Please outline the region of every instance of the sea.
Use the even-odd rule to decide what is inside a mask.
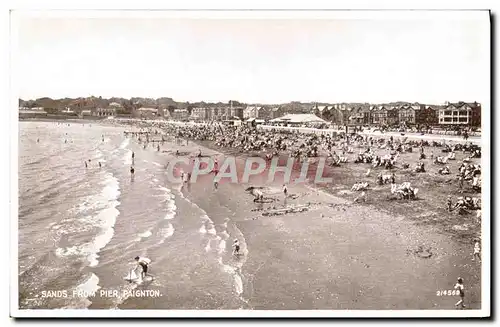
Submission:
[[[211,182],[199,182],[195,190],[188,190],[181,184],[175,184],[167,179],[166,165],[180,146],[173,140],[168,140],[158,149],[150,144],[146,147],[134,136],[124,133],[125,127],[98,125],[92,122],[51,122],[25,121],[19,123],[19,156],[18,285],[20,309],[251,309],[245,292],[246,278],[242,272],[248,252],[244,236],[232,220],[246,204],[246,200],[235,201],[233,190],[214,192]],[[127,282],[124,278],[135,266],[135,256],[143,256],[151,259],[150,272],[154,279],[141,283]],[[239,239],[243,255],[239,257],[231,255],[233,239]],[[131,165],[135,168],[133,179],[130,172]]]

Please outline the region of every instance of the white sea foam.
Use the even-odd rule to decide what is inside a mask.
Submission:
[[[158,179],[154,178],[153,177],[153,182],[158,182]]]
[[[223,231],[220,233],[224,239],[228,239],[229,238],[229,234],[228,232],[224,230],[225,231]]]
[[[221,240],[219,243],[218,248],[218,253],[221,254],[225,252],[226,250],[226,242],[225,240]]]
[[[155,165],[161,167],[165,166],[161,164],[156,162],[151,162]]]
[[[95,292],[101,288],[98,284],[99,284],[99,280],[98,276],[93,273],[91,273],[90,277],[84,282],[78,285],[75,289],[77,292],[80,291],[86,293],[90,293]]]
[[[129,138],[125,138],[122,142],[119,147],[121,149],[125,149],[129,144],[130,140]]]
[[[101,227],[102,232],[94,238],[93,242],[89,244],[89,254],[88,258],[90,262],[91,267],[97,266],[98,262],[97,258],[100,256],[98,254],[102,248],[103,248],[109,243],[114,235],[114,225],[116,221],[116,217],[120,214],[116,207],[120,202],[116,201],[113,207],[104,210],[100,212],[99,216],[101,216],[103,224]]]
[[[169,223],[167,227],[160,230],[160,234],[162,235],[162,240],[158,243],[160,244],[164,243],[165,240],[173,235],[175,230],[172,224]]]
[[[177,207],[174,201],[171,201],[167,204],[167,209],[168,211],[172,211],[175,212],[177,208]],[[171,197],[172,200],[176,197]]]
[[[217,259],[222,266],[224,271],[225,272],[231,275],[232,275],[234,283],[235,288],[235,292],[239,295],[241,295],[243,291],[243,284],[242,279],[236,268],[233,267],[229,265],[227,265],[222,262],[222,258]]]
[[[213,225],[211,225],[209,229],[207,231],[208,234],[212,235],[216,235],[216,231]]]
[[[81,255],[85,253],[85,248],[81,246],[70,246],[72,247],[62,248],[57,248],[55,252],[57,256],[61,257],[74,256]]]
[[[74,302],[62,308],[63,309],[87,309],[92,303],[88,298],[93,296],[101,287],[98,284],[100,279],[92,272],[90,276],[86,281],[79,285],[75,287],[74,291],[69,294],[73,293],[77,294],[75,298],[73,298]]]
[[[125,165],[132,165],[132,150],[131,152],[130,150],[126,152],[123,156],[123,160]]]
[[[210,239],[205,247],[205,251],[208,252],[211,250],[211,244],[210,246],[211,242],[211,241]]]
[[[137,235],[141,238],[147,238],[151,236],[152,234],[153,233],[149,230],[147,231],[146,231]]]
[[[207,231],[205,225],[206,224],[204,224],[200,227],[199,232],[203,234],[207,233]]]
[[[114,235],[114,227],[117,218],[120,212],[115,208],[121,203],[117,200],[120,194],[118,180],[112,174],[108,173],[103,183],[104,186],[100,194],[95,197],[96,202],[102,203],[106,203],[106,207],[103,208],[95,215],[83,217],[79,219],[79,224],[64,227],[64,232],[77,232],[83,229],[89,229],[93,227],[98,227],[99,231],[92,241],[81,245],[76,245],[65,248],[60,248],[56,249],[56,255],[61,256],[86,255],[91,267],[98,265],[98,253],[110,242]],[[52,226],[53,229],[59,226]]]

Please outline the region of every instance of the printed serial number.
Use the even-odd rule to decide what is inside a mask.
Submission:
[[[436,292],[436,296],[455,296],[460,294],[460,291],[458,290],[439,290],[437,291]]]

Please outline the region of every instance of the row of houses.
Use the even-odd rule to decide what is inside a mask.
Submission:
[[[481,105],[476,102],[472,103],[460,102],[458,103],[448,103],[444,105],[438,105],[406,104],[398,106],[375,105],[347,106],[316,106],[312,108],[318,116],[339,125],[385,125],[389,126],[398,125],[404,125],[408,126],[417,125],[456,125],[481,126]]]

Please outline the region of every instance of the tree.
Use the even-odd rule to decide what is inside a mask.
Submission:
[[[170,104],[167,108],[168,112],[169,110],[170,115],[172,115],[176,108],[175,106],[171,105]]]

